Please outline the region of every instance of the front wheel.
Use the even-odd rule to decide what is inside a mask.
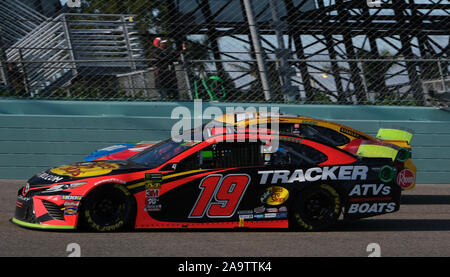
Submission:
[[[80,218],[81,228],[86,228],[92,231],[108,232],[109,231],[121,231],[129,228],[133,226],[135,214],[135,202],[132,195],[126,188],[119,184],[112,185],[106,185],[98,188],[91,192],[83,201],[81,205]]]
[[[323,185],[310,187],[298,193],[293,200],[294,201],[291,207],[290,214],[290,223],[293,229],[307,231],[319,231],[328,229],[332,225],[336,223],[341,213],[341,199],[339,193],[330,185],[323,184]]]

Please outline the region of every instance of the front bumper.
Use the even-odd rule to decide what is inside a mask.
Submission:
[[[10,221],[15,224],[22,227],[32,229],[38,229],[57,230],[74,230],[77,228],[73,226],[56,225],[42,224],[38,224],[26,222],[13,217]]]
[[[14,216],[11,220],[11,222],[22,227],[34,229],[72,230],[76,229],[77,214],[69,214],[64,211],[65,207],[60,195],[50,196],[39,196],[25,197],[20,194],[17,198],[16,207]]]

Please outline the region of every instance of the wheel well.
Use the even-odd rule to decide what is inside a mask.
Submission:
[[[100,190],[104,190],[105,189],[110,188],[116,185],[120,186],[120,189],[124,191],[129,195],[132,200],[132,207],[134,215],[133,221],[135,221],[136,214],[137,210],[137,204],[136,199],[132,193],[128,190],[124,184],[117,183],[113,182],[109,183],[104,183],[95,187],[94,187],[86,193],[84,197],[81,199],[80,204],[78,208],[78,213],[77,220],[76,224],[77,228],[83,228],[83,226],[81,226],[82,221],[81,218],[81,213],[85,211],[83,211],[85,204],[87,198],[94,193]]]
[[[305,185],[300,188],[296,189],[292,192],[293,194],[291,198],[291,202],[289,203],[289,207],[292,207],[295,203],[295,195],[301,194],[312,188],[316,186],[327,185],[333,188],[339,195],[339,201],[341,208],[342,212],[344,208],[348,198],[347,193],[345,189],[342,185],[334,183],[315,183],[313,184],[309,184]]]

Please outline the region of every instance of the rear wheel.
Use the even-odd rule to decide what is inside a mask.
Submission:
[[[135,215],[135,202],[132,195],[126,188],[119,184],[113,184],[100,187],[91,192],[83,201],[80,208],[81,208],[80,215],[81,226],[90,230],[103,232],[114,231],[121,231],[133,227]]]
[[[337,222],[341,212],[341,199],[339,193],[330,185],[322,184],[324,185],[310,187],[298,193],[291,207],[290,216],[290,223],[293,228],[297,230],[312,231],[316,231],[325,230]]]

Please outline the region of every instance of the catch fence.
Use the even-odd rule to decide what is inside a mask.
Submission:
[[[3,0],[0,9],[0,98],[22,99],[132,101],[189,101],[200,98],[205,101],[369,105],[403,105],[448,107],[450,87],[450,2],[446,0],[397,0],[393,1],[335,0],[144,0],[137,1],[91,0],[34,0],[30,1]]]

